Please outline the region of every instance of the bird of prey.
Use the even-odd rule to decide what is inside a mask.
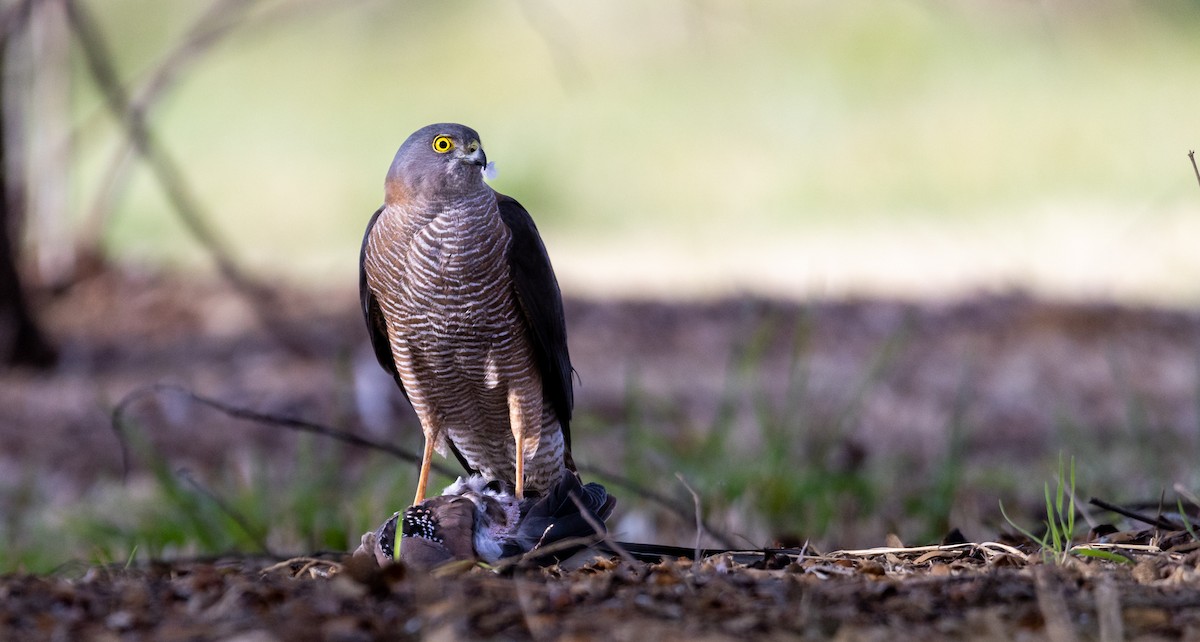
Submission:
[[[376,359],[394,378],[417,414],[425,438],[414,506],[424,501],[433,450],[451,451],[469,472],[513,484],[518,500],[528,492],[539,495],[556,486],[564,475],[576,475],[570,449],[569,425],[574,401],[561,293],[542,240],[530,215],[517,201],[494,191],[483,181],[487,160],[477,132],[460,124],[434,124],[416,131],[400,146],[386,176],[384,205],[369,219],[360,254],[360,297]]]

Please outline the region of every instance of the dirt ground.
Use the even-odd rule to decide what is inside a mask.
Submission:
[[[735,562],[727,554],[693,565],[688,560],[648,564],[598,559],[576,570],[521,568],[499,575],[487,569],[456,567],[425,576],[396,565],[381,570],[359,558],[339,562],[309,559],[278,563],[255,559],[159,564],[135,571],[90,567],[77,577],[9,576],[0,581],[0,634],[6,639],[189,640],[562,639],[670,640],[723,639],[956,640],[1197,639],[1200,635],[1200,572],[1197,555],[1129,554],[1132,564],[1072,560],[1062,565],[1049,565],[994,544],[912,552],[865,551],[798,557],[779,555],[756,568]]]
[[[881,552],[780,557],[760,569],[722,558],[655,565],[600,561],[575,570],[517,569],[501,576],[481,569],[426,576],[395,568],[378,572],[329,558],[308,565],[250,558],[156,563],[127,569],[69,565],[51,576],[8,575],[0,578],[0,639],[230,639],[545,638],[682,639],[766,637],[865,639],[1119,639],[1200,638],[1200,579],[1197,552],[1124,551],[1133,564],[1074,558],[1059,567],[1019,551],[976,546],[940,552]],[[631,384],[665,411],[641,417],[679,441],[712,424],[729,389],[750,390],[782,408],[798,395],[811,422],[838,424],[861,466],[928,460],[944,454],[952,425],[972,427],[962,438],[967,466],[1005,465],[1045,453],[1070,425],[1101,452],[1138,441],[1162,445],[1108,482],[1128,492],[1112,499],[1154,498],[1170,479],[1196,489],[1195,455],[1200,451],[1200,317],[1194,311],[1134,308],[1107,303],[1051,303],[1011,293],[938,303],[865,300],[790,302],[743,298],[685,303],[567,300],[571,351],[582,381],[577,392],[577,461],[602,467],[627,456]],[[158,382],[177,384],[232,404],[337,425],[367,436],[387,437],[413,420],[368,351],[353,292],[287,291],[268,312],[272,325],[223,284],[127,270],[107,273],[41,302],[47,328],[61,348],[61,364],[52,372],[0,371],[0,509],[8,511],[30,491],[51,507],[79,499],[96,480],[120,477],[121,447],[109,426],[113,405],[134,389]],[[156,427],[151,436],[176,464],[201,471],[227,464],[235,451],[287,447],[293,437],[276,431],[230,427],[228,419],[167,396],[144,399],[129,410]],[[977,542],[998,536],[972,513],[996,513],[994,495],[952,517]],[[863,527],[826,548],[879,545],[886,531]],[[733,513],[712,519],[766,541],[778,533],[754,532]],[[750,430],[737,447],[751,453],[761,444]],[[738,422],[751,423],[750,408],[739,408]],[[797,388],[796,364],[806,375]]]

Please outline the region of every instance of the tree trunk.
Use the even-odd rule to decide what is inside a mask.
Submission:
[[[8,37],[0,42],[0,366],[16,366],[49,367],[56,362],[56,353],[40,329],[30,310],[20,276],[18,250],[25,203],[23,188],[9,170],[22,156],[10,146],[8,126],[4,124],[5,112],[12,104],[7,93],[12,88],[5,83],[9,51]]]

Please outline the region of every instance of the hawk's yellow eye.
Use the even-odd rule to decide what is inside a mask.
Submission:
[[[439,153],[446,153],[452,150],[456,144],[447,136],[438,136],[433,139],[432,146],[435,151]]]

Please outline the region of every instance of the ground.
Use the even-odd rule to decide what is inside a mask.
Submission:
[[[126,270],[105,273],[41,301],[47,328],[60,344],[63,360],[54,372],[0,372],[0,535],[0,639],[41,639],[366,639],[402,636],[536,638],[567,636],[635,639],[761,636],[925,639],[975,637],[1048,639],[1200,636],[1200,583],[1196,550],[1120,549],[1130,563],[1070,555],[1063,564],[1046,563],[1034,550],[971,546],[928,555],[927,549],[815,554],[883,544],[889,532],[925,544],[958,526],[970,541],[988,542],[1014,530],[999,517],[998,498],[1035,531],[1043,481],[1052,483],[1059,452],[1079,457],[1081,502],[1092,494],[1126,505],[1197,485],[1200,317],[1193,311],[1123,306],[1107,302],[1049,302],[1010,292],[947,302],[848,300],[793,302],[744,298],[690,302],[567,300],[572,357],[579,372],[575,457],[589,471],[622,473],[643,487],[692,503],[672,473],[681,471],[701,495],[706,521],[740,545],[812,541],[804,557],[777,558],[766,568],[750,568],[723,558],[653,565],[600,561],[576,570],[516,568],[500,575],[477,567],[429,577],[399,569],[362,569],[329,552],[311,565],[278,562],[324,548],[268,520],[263,545],[275,554],[210,558],[202,547],[127,548],[111,554],[129,564],[104,564],[70,531],[72,514],[100,502],[98,492],[137,495],[148,475],[136,459],[128,476],[111,413],[130,392],[164,381],[239,407],[332,425],[377,441],[411,443],[412,418],[370,354],[353,292],[288,289],[264,315],[224,285],[204,279]],[[175,393],[146,393],[124,407],[171,466],[208,481],[298,457],[297,436],[287,430],[232,420]],[[622,500],[612,529],[624,539],[691,546],[696,533],[690,513],[662,512],[632,489],[608,482]],[[333,548],[352,548],[354,536],[387,514],[345,506],[355,523]],[[347,455],[343,485],[360,483],[361,464]],[[857,486],[813,485],[813,479],[851,479]],[[1116,517],[1096,510],[1081,517],[1112,523]],[[715,462],[702,458],[713,443],[720,446]],[[303,480],[303,465],[285,474]]]
[[[1129,554],[1137,562],[1125,564],[1072,559],[1058,566],[993,546],[966,546],[950,550],[902,552],[868,551],[776,559],[766,568],[750,568],[718,555],[694,567],[688,560],[649,564],[599,560],[576,570],[521,568],[500,574],[476,567],[459,567],[425,576],[396,565],[382,570],[362,560],[346,559],[346,565],[309,558],[279,563],[256,559],[151,564],[145,569],[89,568],[76,578],[12,576],[0,583],[0,633],[6,639],[178,640],[197,639],[275,640],[470,639],[573,639],[660,640],[731,639],[954,640],[1194,639],[1200,635],[1200,572],[1197,555]]]

